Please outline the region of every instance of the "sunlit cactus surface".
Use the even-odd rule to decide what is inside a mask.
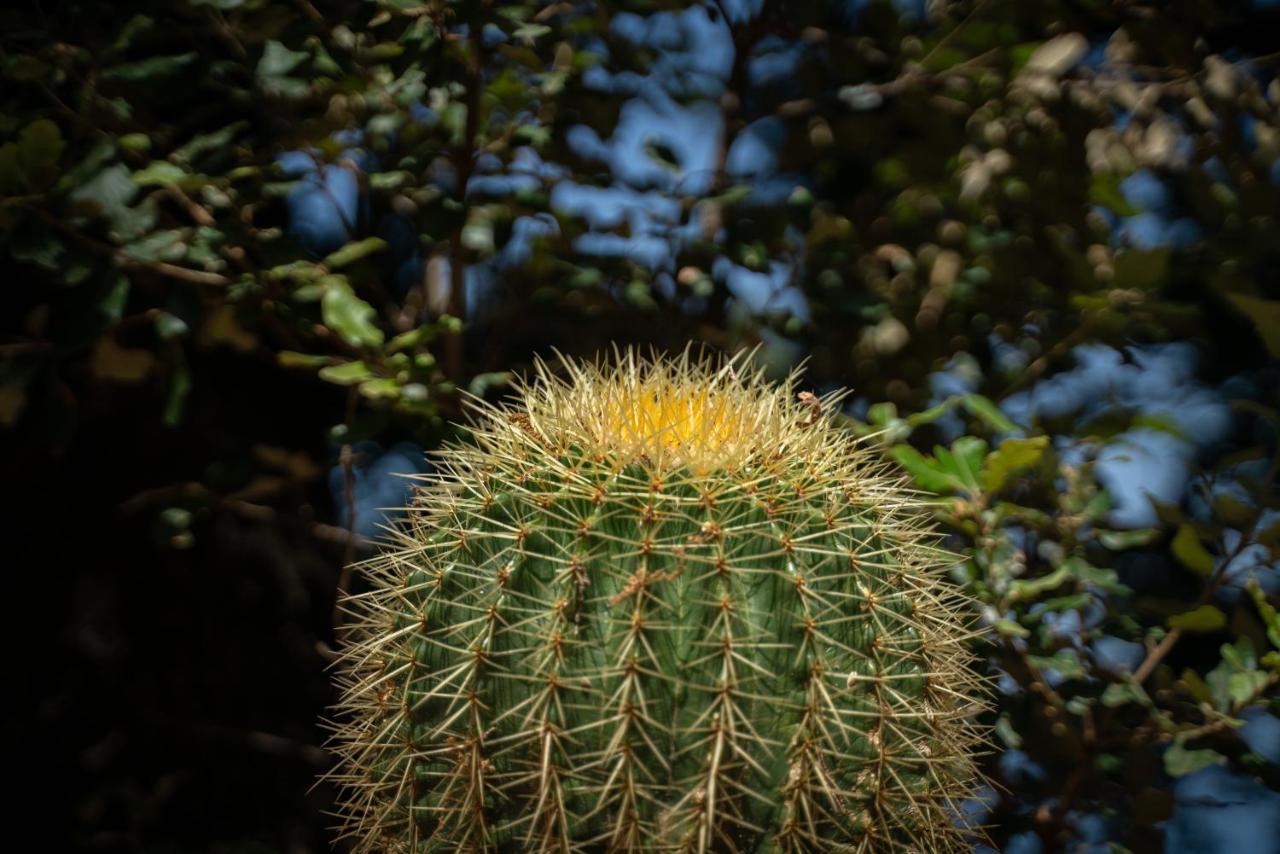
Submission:
[[[607,363],[541,365],[505,409],[481,403],[473,440],[445,451],[436,476],[420,490],[407,523],[380,556],[360,566],[368,589],[347,599],[352,634],[342,664],[343,699],[334,724],[344,834],[358,851],[885,852],[968,850],[974,842],[957,828],[955,801],[971,791],[980,733],[967,721],[983,703],[982,683],[970,670],[968,604],[942,577],[948,563],[903,485],[831,419],[834,400],[797,392],[796,377],[776,386],[738,360],[643,358],[623,352]]]

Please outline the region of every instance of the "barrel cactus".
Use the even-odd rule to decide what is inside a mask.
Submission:
[[[956,824],[954,802],[972,789],[981,734],[968,720],[983,703],[983,682],[969,668],[967,602],[942,577],[947,564],[912,497],[830,415],[832,399],[796,392],[796,377],[774,386],[739,359],[643,358],[627,351],[602,364],[565,363],[559,373],[542,363],[505,408],[481,403],[472,442],[448,448],[387,549],[362,566],[368,589],[347,598],[351,636],[342,661],[342,696],[335,733],[344,835],[357,851],[727,851],[952,851],[973,846]]]

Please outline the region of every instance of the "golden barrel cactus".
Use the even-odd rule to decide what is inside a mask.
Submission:
[[[407,521],[380,555],[360,566],[369,589],[346,599],[352,633],[341,663],[342,699],[334,728],[344,834],[358,851],[630,852],[953,851],[973,845],[955,823],[953,802],[972,789],[980,734],[968,720],[983,703],[983,681],[970,669],[968,603],[943,578],[947,561],[904,484],[830,417],[833,399],[796,392],[796,376],[775,387],[738,359],[640,357],[626,351],[607,364],[564,363],[559,375],[542,362],[505,408],[480,403],[473,441],[442,451],[438,473],[418,492]]]

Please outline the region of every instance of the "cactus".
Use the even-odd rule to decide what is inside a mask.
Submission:
[[[968,602],[941,577],[947,564],[915,500],[829,415],[835,398],[795,392],[796,375],[776,387],[736,359],[720,364],[690,356],[643,359],[627,351],[606,365],[565,362],[563,378],[541,362],[509,408],[479,403],[473,442],[443,451],[439,472],[417,495],[408,520],[384,552],[361,566],[370,588],[345,600],[353,636],[342,658],[342,695],[333,743],[342,761],[330,777],[342,787],[340,831],[358,851],[952,851],[972,848],[951,804],[972,790],[982,733],[967,719],[984,704],[984,680],[970,670]]]

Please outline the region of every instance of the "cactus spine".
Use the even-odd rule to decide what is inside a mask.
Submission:
[[[984,702],[982,683],[968,667],[966,602],[939,576],[946,564],[913,501],[825,411],[833,400],[795,394],[795,376],[775,387],[734,359],[719,366],[691,357],[646,360],[625,352],[607,366],[565,362],[566,379],[539,363],[532,382],[519,387],[514,409],[481,405],[474,444],[449,448],[391,547],[362,567],[371,589],[346,600],[355,630],[341,665],[343,697],[334,741],[342,763],[331,777],[343,787],[342,830],[358,851],[953,851],[973,845],[954,825],[951,802],[971,790],[980,735],[965,719]]]

